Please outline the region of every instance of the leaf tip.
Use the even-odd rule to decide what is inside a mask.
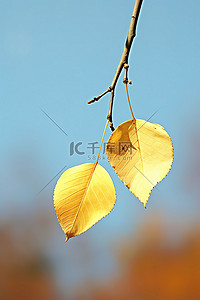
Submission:
[[[66,242],[69,240],[69,237],[66,235],[65,243]]]

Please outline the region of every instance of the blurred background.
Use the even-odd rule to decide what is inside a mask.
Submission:
[[[109,106],[109,94],[90,107],[86,102],[109,88],[121,55],[128,30],[134,2],[126,0],[95,1],[41,0],[0,0],[0,104],[1,108],[0,127],[1,136],[0,143],[0,300],[27,299],[59,300],[100,299],[158,299],[193,300],[200,299],[200,217],[200,160],[199,156],[200,142],[199,98],[200,94],[199,76],[200,58],[199,52],[200,2],[182,0],[170,1],[144,1],[130,58],[129,78],[134,82],[129,89],[135,117],[147,120],[152,115],[151,121],[161,124],[171,136],[174,147],[174,163],[168,176],[152,191],[146,210],[121,182],[102,153],[100,162],[112,176],[117,192],[117,201],[113,212],[85,233],[65,243],[65,236],[58,223],[53,205],[53,190],[60,175],[68,168],[78,164],[95,161],[97,151],[92,155],[89,144],[100,141],[105,124]],[[117,85],[114,108],[114,127],[131,118],[121,77]],[[79,142],[82,155],[70,152],[71,145]],[[111,132],[107,130],[105,141],[109,138]]]

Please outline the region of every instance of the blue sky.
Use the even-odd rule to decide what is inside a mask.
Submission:
[[[0,158],[2,183],[6,183],[12,191],[8,183],[17,180],[12,173],[13,160],[20,156],[30,158],[30,169],[35,168],[41,178],[37,184],[38,191],[65,166],[70,167],[88,161],[87,152],[84,156],[69,155],[69,146],[72,141],[77,142],[81,141],[86,149],[88,142],[100,141],[105,124],[109,105],[109,96],[107,95],[95,104],[87,105],[87,101],[106,90],[111,82],[120,58],[128,30],[133,7],[133,1],[124,0],[96,1],[55,1],[48,0],[22,1],[0,0],[0,75],[1,139]],[[182,0],[170,1],[144,1],[137,30],[129,61],[129,76],[133,83],[129,90],[134,113],[137,118],[146,119],[159,109],[151,121],[163,125],[172,138],[175,150],[174,163],[170,174],[159,186],[159,191],[153,191],[146,211],[139,202],[122,184],[106,160],[99,161],[109,172],[114,182],[117,192],[117,204],[112,214],[90,230],[86,235],[92,236],[97,245],[110,238],[110,233],[115,236],[127,234],[156,210],[166,213],[166,217],[176,223],[185,220],[189,222],[195,215],[195,208],[191,208],[188,196],[182,189],[181,180],[184,170],[185,159],[189,146],[187,140],[190,135],[190,129],[199,126],[199,97],[200,93],[199,76],[200,64],[199,53],[200,43],[199,36],[200,20],[199,16],[200,2]],[[131,118],[121,77],[116,88],[114,108],[114,127]],[[23,205],[27,208],[34,204],[26,197],[23,184],[17,188],[18,193],[12,204],[18,206]],[[49,199],[48,208],[53,215],[52,194],[56,179],[47,188]],[[67,132],[66,137],[40,110],[44,110]],[[7,205],[4,201],[7,190],[4,185],[1,192],[1,207],[3,213]],[[107,130],[105,141],[109,138],[111,131]],[[58,235],[64,237],[58,228]],[[76,245],[75,238],[71,243]],[[178,209],[182,212],[177,216]],[[17,198],[20,202],[14,203]]]

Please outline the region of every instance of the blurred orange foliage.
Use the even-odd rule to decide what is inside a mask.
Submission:
[[[1,242],[0,253],[0,300],[16,300],[18,299],[23,300],[27,299],[32,300],[40,299],[47,300],[53,300],[58,299],[50,274],[47,273],[48,267],[46,264],[45,260],[40,253],[34,250],[30,251],[27,256],[27,252],[22,250],[18,245],[12,235],[7,228],[1,226],[0,231],[0,238]],[[26,244],[24,242],[23,247],[26,248]]]
[[[147,300],[156,299],[185,300],[187,299],[194,300],[200,299],[200,287],[199,283],[200,273],[200,232],[196,229],[190,231],[188,235],[183,238],[181,242],[170,242],[167,236],[162,230],[151,223],[152,227],[147,236],[143,232],[137,233],[138,241],[135,237],[119,244],[122,245],[116,250],[116,254],[119,267],[117,273],[109,278],[105,284],[98,281],[96,283],[88,281],[82,284],[81,288],[75,287],[73,299],[81,300],[92,299],[96,300],[107,299],[114,300],[135,299]],[[1,243],[0,254],[0,299],[5,300],[28,299],[32,300],[39,299],[48,300],[63,299],[59,295],[53,279],[52,272],[41,252],[37,250],[32,246],[25,254],[19,247],[12,235],[6,227],[0,227],[0,234]],[[67,296],[64,299],[72,299]]]
[[[151,236],[146,238],[144,233],[138,242],[134,239],[131,240],[135,242],[126,241],[120,250],[119,260],[120,264],[120,270],[119,274],[109,281],[103,286],[96,285],[92,290],[90,295],[92,299],[99,300],[103,299],[116,300],[132,299],[147,300],[161,299],[180,300],[196,300],[200,299],[200,286],[199,282],[200,274],[200,231],[196,231],[196,229],[181,242],[181,244],[169,245],[167,238],[164,233],[157,230],[152,226]],[[79,299],[87,300],[87,297],[84,298],[79,295]]]

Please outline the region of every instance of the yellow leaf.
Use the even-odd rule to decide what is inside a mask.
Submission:
[[[66,241],[70,238],[78,235],[84,232],[108,214],[113,208],[116,201],[116,192],[112,180],[107,172],[103,167],[96,163],[87,163],[70,168],[62,174],[57,183],[54,192],[54,206],[60,224],[66,235]]]
[[[162,126],[158,124],[148,122],[144,120],[134,119],[125,122],[118,126],[118,127],[112,134],[107,144],[106,154],[110,163],[121,180],[136,197],[143,203],[145,207],[153,187],[167,175],[171,167],[173,160],[173,149],[172,142],[169,136]]]

